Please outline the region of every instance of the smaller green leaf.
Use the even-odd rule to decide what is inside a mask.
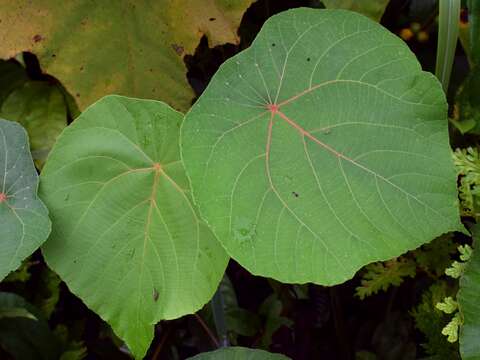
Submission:
[[[26,301],[21,297],[12,293],[0,292],[0,312],[4,314],[9,312],[11,316],[3,316],[0,314],[0,346],[11,355],[16,360],[47,360],[58,359],[61,351],[61,345],[57,338],[50,330],[47,322],[38,309]]]
[[[375,21],[379,22],[390,0],[371,0],[367,1],[351,0],[321,0],[327,8],[336,9],[344,9],[353,11],[358,12],[369,17]]]
[[[12,318],[21,317],[30,319],[34,320],[38,319],[26,309],[24,308],[12,308],[4,309],[0,307],[0,318]]]
[[[47,238],[50,232],[51,225],[47,209],[37,196],[38,178],[29,150],[27,134],[23,128],[17,123],[0,119],[0,237],[1,241],[0,248],[0,281],[10,272],[18,268],[23,260],[34,252]]]
[[[283,355],[270,353],[262,350],[245,348],[241,347],[229,347],[227,348],[223,348],[215,351],[203,353],[190,358],[187,360],[255,360],[285,360],[290,359]]]
[[[60,293],[60,287],[61,279],[56,273],[52,271],[47,267],[44,267],[40,272],[38,281],[39,285],[39,289],[35,292],[34,299],[34,303],[37,307],[41,309],[46,318],[50,318],[56,306],[59,299]]]
[[[455,106],[454,119],[453,124],[463,133],[470,132],[476,134],[480,134],[480,104],[478,100],[478,94],[480,90],[480,64],[475,64],[465,80],[459,88],[455,100],[456,105]]]
[[[61,354],[60,360],[82,360],[86,358],[87,354],[87,349],[83,342],[75,342],[71,343],[68,349]]]
[[[6,278],[1,281],[6,282],[25,282],[29,280],[31,276],[31,274],[29,271],[30,267],[32,263],[28,258],[23,261],[23,262],[21,266],[16,270],[10,273]]]
[[[229,337],[234,345],[236,342],[236,335],[247,336],[254,336],[260,328],[260,319],[258,315],[246,309],[239,307],[235,290],[228,276],[225,274],[221,282],[217,291],[221,293],[223,301],[223,311],[225,315],[226,328],[229,334]],[[202,310],[202,318],[213,327],[214,323],[212,311],[212,306],[205,306]]]
[[[277,293],[274,293],[267,297],[264,301],[260,307],[259,312],[260,316],[264,317],[265,326],[262,337],[260,343],[263,348],[267,349],[270,345],[272,341],[272,337],[275,332],[282,326],[290,327],[293,323],[291,320],[283,316],[282,315],[283,309],[283,305],[281,301],[278,297]]]
[[[25,70],[22,66],[14,61],[8,61],[0,60],[0,85],[1,83],[0,92],[0,106],[10,93],[15,89],[21,86],[28,80]]]
[[[42,165],[49,151],[53,145],[57,137],[67,124],[67,108],[63,94],[57,86],[44,81],[29,81],[12,91],[1,105],[0,112],[0,116],[21,123],[29,133],[31,149],[35,159]]]

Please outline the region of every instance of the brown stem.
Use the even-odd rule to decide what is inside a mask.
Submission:
[[[219,342],[213,333],[207,325],[200,316],[196,313],[194,314],[193,314],[201,326],[205,331],[209,337],[213,345],[217,348],[221,347],[220,346]]]
[[[168,327],[168,328],[161,338],[161,340],[156,347],[154,353],[152,357],[152,360],[157,360],[161,352],[166,341],[169,336],[171,331],[171,327]]]

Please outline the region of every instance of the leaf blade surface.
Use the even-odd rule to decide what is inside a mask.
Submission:
[[[402,41],[379,25],[356,13],[337,10],[294,9],[275,16],[268,20],[250,48],[224,63],[205,92],[187,115],[182,130],[182,155],[200,211],[231,256],[252,272],[287,282],[313,282],[328,285],[345,281],[365,264],[394,257],[419,246],[444,232],[463,229],[458,216],[454,171],[448,142],[445,99],[438,82],[433,75],[423,72],[414,56]]]
[[[48,215],[48,210],[37,196],[38,176],[30,153],[27,134],[21,125],[0,118],[0,281],[10,272],[18,268],[23,260],[34,252],[47,238],[50,232],[51,225]]]
[[[184,171],[179,157],[178,134],[182,115],[160,102],[111,96],[101,100],[87,110],[69,127],[63,132],[49,157],[42,173],[41,192],[51,211],[54,226],[50,239],[42,249],[48,263],[86,304],[112,325],[115,332],[126,341],[135,356],[140,359],[145,353],[153,337],[153,325],[162,319],[173,319],[196,311],[208,301],[213,294],[222,276],[228,259],[223,249],[205,225],[200,222],[190,200]]]

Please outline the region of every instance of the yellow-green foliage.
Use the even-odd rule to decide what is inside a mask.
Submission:
[[[356,296],[363,300],[364,298],[377,293],[381,290],[386,291],[391,286],[399,286],[403,281],[405,277],[414,277],[416,272],[416,263],[411,259],[402,257],[383,262],[378,262],[370,264],[365,267],[366,272],[364,274],[361,281],[361,286],[356,288]]]
[[[480,160],[478,150],[475,148],[469,147],[465,149],[457,149],[453,154],[454,161],[457,171],[460,176],[458,191],[459,189],[460,207],[462,216],[472,217],[476,219],[480,216]]]
[[[446,281],[441,280],[434,283],[428,290],[423,293],[421,303],[410,312],[415,321],[415,327],[424,334],[426,341],[421,344],[428,355],[435,355],[436,359],[452,360],[459,359],[458,350],[458,343],[452,343],[448,342],[446,337],[442,335],[442,331],[449,322],[448,316],[435,306],[454,291],[449,287]]]

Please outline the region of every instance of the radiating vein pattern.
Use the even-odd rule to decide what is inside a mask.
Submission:
[[[42,173],[41,192],[50,209],[53,222],[52,236],[43,248],[47,262],[85,303],[111,324],[115,332],[124,339],[136,357],[142,358],[153,337],[153,325],[162,319],[172,319],[196,311],[212,297],[225,268],[228,257],[205,224],[200,221],[191,202],[187,181],[180,158],[178,144],[179,128],[183,116],[162,103],[111,96],[99,101],[87,110],[62,134],[52,152]]]
[[[37,197],[38,177],[30,152],[28,138],[25,130],[18,123],[0,119],[0,281],[11,271],[16,270],[23,260],[34,252],[47,238],[50,232],[51,225],[48,216],[48,212],[44,205]]]
[[[232,257],[252,272],[287,282],[339,283],[349,278],[362,266],[370,262],[391,258],[431,240],[442,233],[462,229],[458,215],[455,174],[451,160],[448,140],[445,97],[435,76],[422,71],[414,56],[400,39],[366,17],[352,12],[333,10],[294,9],[273,17],[266,22],[251,47],[223,64],[204,93],[187,115],[182,130],[182,156],[200,212]]]

